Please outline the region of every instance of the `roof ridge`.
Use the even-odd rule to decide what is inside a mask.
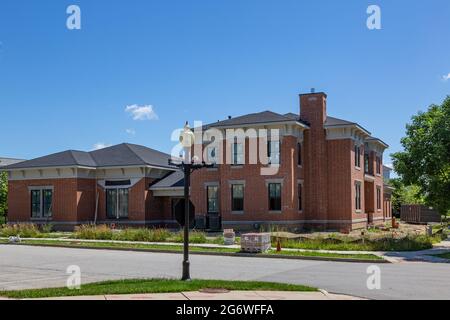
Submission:
[[[62,153],[66,152],[70,152],[69,153],[72,158],[74,162],[74,163],[78,165],[79,164],[73,153],[74,150],[69,150],[67,151],[63,151]]]
[[[125,146],[136,156],[139,160],[145,164],[149,164],[144,160],[131,148],[129,143],[121,143]]]

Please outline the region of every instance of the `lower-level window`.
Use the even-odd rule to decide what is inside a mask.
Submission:
[[[357,211],[360,211],[361,209],[361,181],[360,183],[359,181],[355,183],[355,207]]]
[[[129,194],[129,189],[121,188],[123,189],[107,189],[106,196],[107,218],[112,219],[123,219],[128,218]]]
[[[232,211],[238,212],[240,211],[244,211],[244,185],[240,184],[236,184],[232,185]]]
[[[298,210],[301,211],[303,210],[303,202],[302,195],[303,191],[302,188],[302,184],[298,184]]]
[[[381,187],[377,186],[377,210],[381,210]]]
[[[31,214],[32,218],[49,218],[52,216],[53,194],[53,189],[37,189],[35,190],[31,190]]]
[[[269,199],[269,210],[272,211],[281,211],[281,184],[279,183],[269,183],[268,187]]]

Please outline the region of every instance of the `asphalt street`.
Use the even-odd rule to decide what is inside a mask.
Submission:
[[[191,255],[191,274],[192,278],[211,279],[270,281],[314,286],[331,292],[375,299],[450,299],[450,263],[406,262],[391,264],[378,264],[381,271],[381,289],[368,290],[367,283],[368,275],[367,270],[372,264],[315,261],[209,256]],[[68,277],[67,268],[73,265],[79,266],[81,270],[82,283],[129,278],[178,278],[181,274],[181,254],[150,253],[119,251],[40,247],[5,245],[0,245],[0,290],[10,290],[30,288],[56,287],[65,286]]]

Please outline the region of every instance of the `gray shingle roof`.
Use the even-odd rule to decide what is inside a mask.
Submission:
[[[130,166],[151,165],[166,168],[174,168],[168,165],[168,161],[171,156],[167,154],[142,146],[124,143],[117,145],[90,152],[77,151],[71,150],[57,153],[31,160],[7,166],[1,169],[17,169],[53,167],[82,166],[96,168],[103,167]]]
[[[0,167],[6,166],[21,162],[26,161],[21,159],[5,158],[0,158]]]
[[[270,111],[264,111],[262,112],[249,114],[209,124],[203,127],[206,129],[216,127],[221,127],[236,126],[254,124],[267,123],[284,122],[293,121],[297,121],[305,125],[308,125],[303,122],[297,117],[297,119]]]
[[[389,147],[389,145],[380,139],[375,137],[369,136],[371,137],[369,137],[364,140],[369,141],[373,141],[378,142],[386,146],[387,147]]]
[[[183,187],[184,185],[184,174],[183,172],[178,170],[172,173],[166,177],[157,182],[150,187],[151,190],[168,188]]]
[[[94,167],[95,163],[88,153],[80,151],[69,150],[49,155],[26,161],[14,164],[5,167],[2,169],[19,169],[26,168],[53,167],[58,166],[62,167],[69,166],[81,166]]]

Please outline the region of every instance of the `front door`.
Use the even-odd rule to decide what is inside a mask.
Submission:
[[[222,229],[221,224],[220,212],[219,205],[219,186],[207,186],[207,219],[206,224],[208,229],[216,231]]]

